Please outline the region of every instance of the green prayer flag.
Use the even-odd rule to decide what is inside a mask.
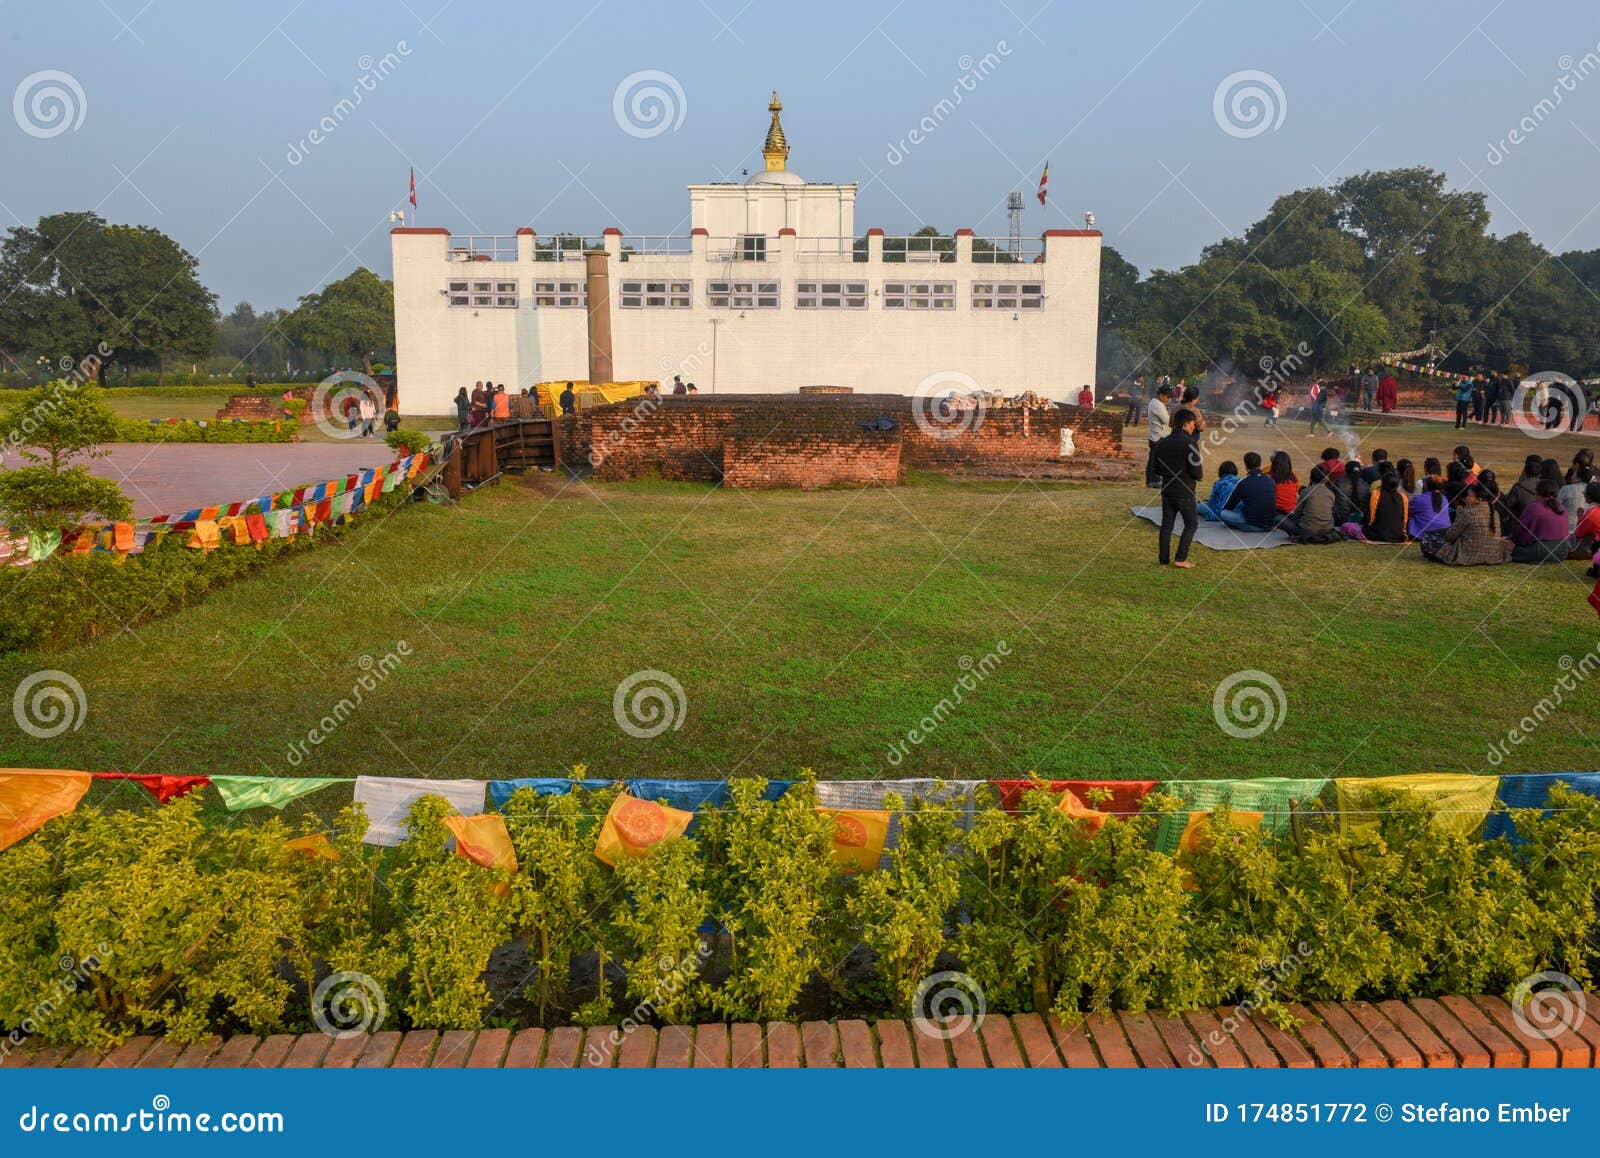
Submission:
[[[238,811],[248,808],[267,806],[280,809],[296,798],[335,783],[349,783],[353,781],[336,778],[300,778],[253,776],[213,776],[210,781],[218,788],[229,811]]]
[[[32,533],[28,537],[27,555],[31,562],[39,562],[53,554],[60,547],[62,540],[62,534],[57,530]]]
[[[1159,783],[1156,791],[1179,798],[1185,807],[1162,819],[1156,837],[1155,849],[1168,853],[1176,852],[1191,811],[1212,811],[1224,803],[1233,811],[1263,812],[1262,829],[1277,834],[1288,830],[1291,811],[1315,807],[1328,783],[1326,778],[1304,779],[1265,777],[1261,778],[1194,781],[1166,781]]]

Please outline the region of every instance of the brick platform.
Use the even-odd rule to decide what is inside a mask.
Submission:
[[[1293,1008],[1302,1021],[1292,1032],[1229,1008],[1185,1014],[1093,1014],[1071,1027],[1049,1014],[994,1015],[948,1040],[901,1021],[863,1021],[644,1027],[619,1035],[613,1027],[462,1031],[393,1031],[336,1039],[321,1034],[219,1039],[184,1047],[142,1035],[107,1053],[87,1047],[47,1047],[10,1054],[0,1065],[51,1068],[951,1068],[1600,1068],[1600,997],[1572,995],[1587,1004],[1580,1026],[1549,1039],[1522,1033],[1505,999],[1489,996],[1346,1003],[1319,1002]]]

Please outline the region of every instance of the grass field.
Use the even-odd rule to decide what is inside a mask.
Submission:
[[[140,421],[171,418],[213,420],[226,400],[225,393],[210,397],[180,394],[109,395],[106,400],[110,409],[120,417]],[[408,429],[431,430],[456,429],[455,419],[435,416],[420,416],[404,415],[402,424]],[[337,441],[311,423],[301,429],[301,439],[307,441]]]
[[[1450,569],[1422,562],[1414,548],[1354,544],[1218,554],[1198,549],[1193,573],[1155,567],[1155,531],[1126,513],[1151,495],[1140,486],[956,482],[916,475],[901,489],[742,493],[705,486],[656,483],[597,485],[532,474],[470,496],[454,509],[415,504],[336,545],[297,557],[167,618],[79,651],[0,664],[9,687],[41,666],[68,671],[86,690],[85,726],[52,740],[32,740],[7,721],[0,754],[5,765],[180,772],[491,777],[558,774],[581,761],[596,775],[783,776],[808,765],[823,776],[1053,776],[1196,777],[1600,768],[1596,689],[1585,684],[1493,770],[1487,752],[1600,638],[1580,565]],[[613,694],[624,677],[647,668],[669,673],[684,689],[682,726],[647,740],[624,733],[613,716]],[[1269,674],[1284,690],[1279,726],[1252,740],[1228,736],[1213,716],[1212,693],[1227,676],[1249,668]],[[404,642],[411,654],[298,766],[286,752],[351,692],[364,667]],[[1515,431],[1471,432],[1466,440],[1507,482],[1531,448],[1567,461],[1580,439],[1533,440]],[[1458,438],[1447,426],[1409,426],[1357,433],[1395,455],[1447,454]],[[1249,427],[1207,462],[1287,445],[1304,475],[1324,439],[1308,440]],[[993,669],[916,744],[906,737],[986,654]]]

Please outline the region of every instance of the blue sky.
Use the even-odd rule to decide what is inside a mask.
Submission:
[[[1554,250],[1600,247],[1600,70],[1582,76],[1584,55],[1600,61],[1600,7],[1580,2],[1345,0],[937,3],[575,0],[561,5],[433,0],[192,3],[187,0],[11,0],[0,5],[0,96],[12,96],[12,117],[0,119],[0,227],[83,207],[166,231],[199,256],[202,276],[228,309],[238,300],[280,306],[363,263],[388,274],[387,213],[404,201],[408,165],[418,170],[419,224],[475,232],[687,232],[685,185],[759,168],[769,90],[781,90],[793,168],[812,180],[861,181],[856,226],[904,233],[924,224],[1003,235],[1007,191],[1027,192],[1025,231],[1078,226],[1089,208],[1111,243],[1144,270],[1193,261],[1202,245],[1246,227],[1281,193],[1370,169],[1421,163],[1448,171],[1454,186],[1488,191],[1496,233],[1525,230]],[[671,107],[668,122],[619,124],[613,101],[626,77],[654,71]],[[1265,122],[1230,113],[1224,79],[1243,73],[1270,105]],[[1045,159],[1052,175],[1045,211],[1032,195]],[[307,135],[326,117],[336,125],[316,144]],[[49,88],[66,95],[62,104],[31,99]],[[1516,144],[1507,135],[1526,119],[1532,126]]]

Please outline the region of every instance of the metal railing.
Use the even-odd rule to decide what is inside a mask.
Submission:
[[[451,238],[449,252],[451,261],[514,262],[518,259],[517,237],[513,235],[464,235]]]
[[[626,261],[633,257],[689,257],[693,250],[693,238],[689,235],[637,235],[622,237],[622,260]]]
[[[885,263],[952,263],[956,261],[956,241],[954,237],[925,236],[884,236],[883,240],[882,259]]]
[[[1014,247],[1010,237],[972,237],[972,262],[977,263],[1000,264],[1031,263],[1042,258],[1045,249],[1042,238],[1021,239]]]
[[[868,256],[866,238],[836,237],[796,237],[796,260],[803,262],[867,262]]]
[[[605,252],[605,237],[601,235],[583,235],[560,234],[549,237],[535,238],[533,257],[534,262],[583,262],[585,252]]]

